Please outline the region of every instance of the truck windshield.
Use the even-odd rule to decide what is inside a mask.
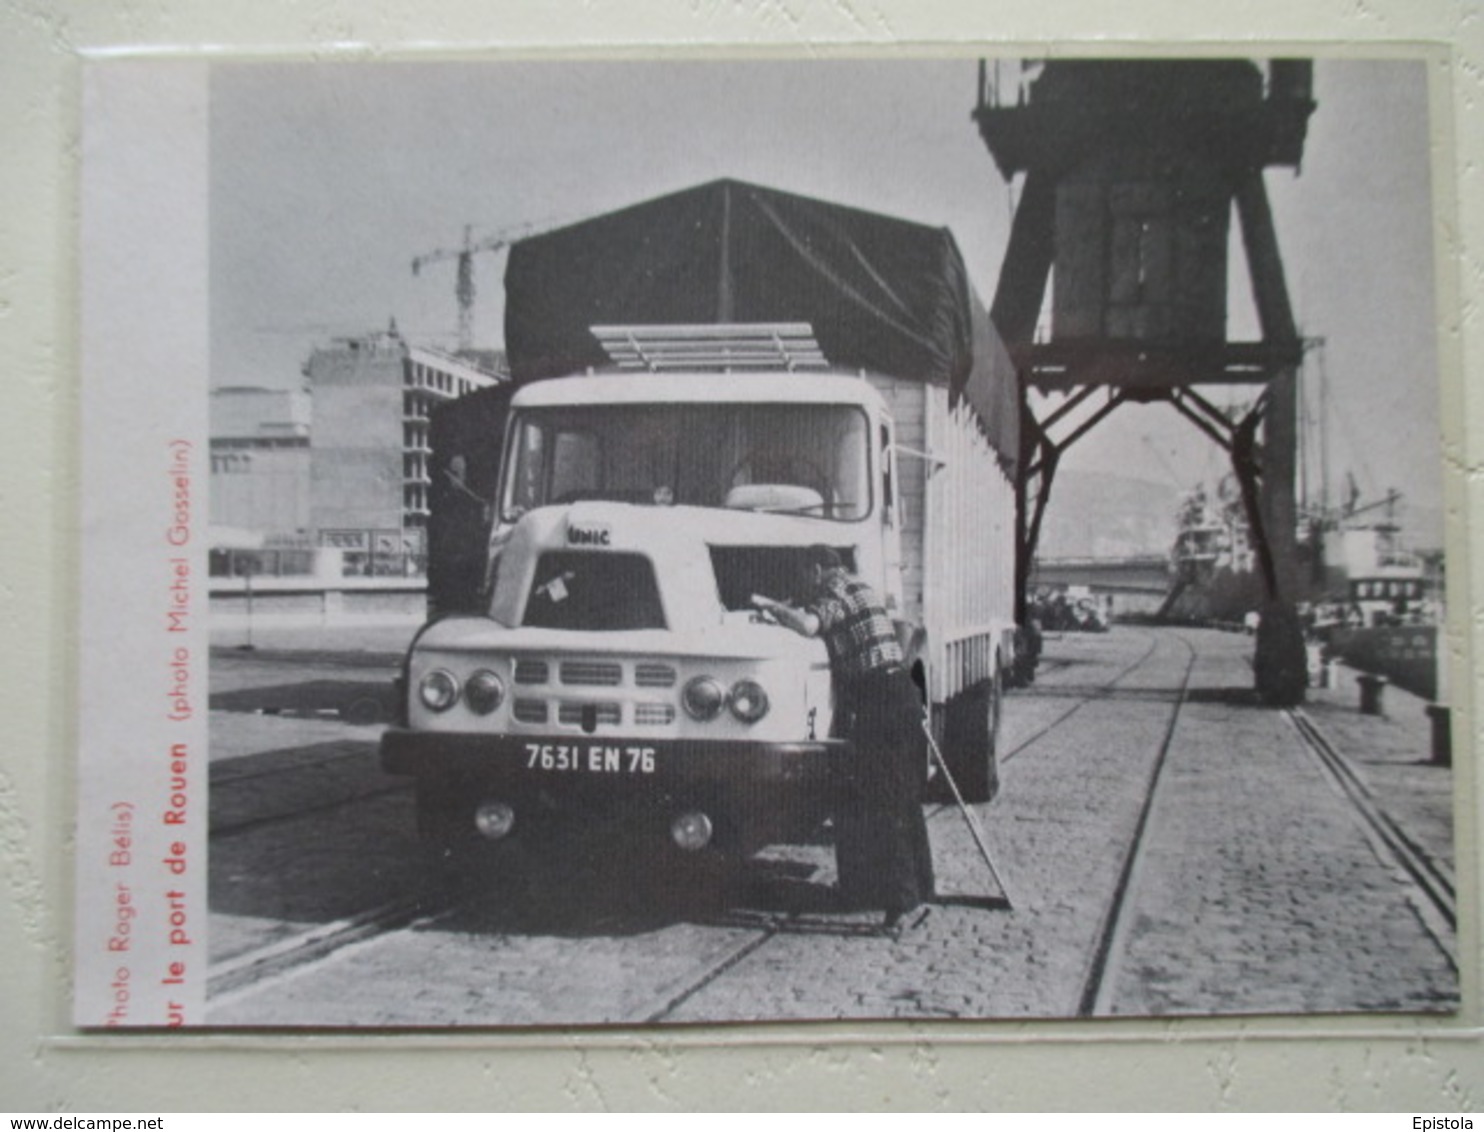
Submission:
[[[677,504],[815,516],[842,522],[867,518],[872,509],[867,416],[861,408],[847,405],[655,404],[531,408],[517,413],[502,495],[502,510],[507,521],[534,507],[596,499],[660,505]]]

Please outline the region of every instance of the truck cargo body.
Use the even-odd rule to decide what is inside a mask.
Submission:
[[[1009,667],[1014,651],[1014,579],[1015,489],[967,401],[952,409],[945,388],[874,375],[870,381],[883,394],[896,425],[896,458],[902,503],[900,576],[903,595],[902,620],[925,630],[927,688],[932,704],[941,707],[968,688]]]
[[[797,604],[809,546],[831,545],[885,600],[958,783],[971,800],[994,796],[1000,691],[1015,660],[1013,421],[1004,419],[1015,378],[945,232],[723,181],[516,246],[506,280],[513,387],[481,394],[480,408],[444,431],[454,440],[434,455],[435,476],[455,485],[443,497],[471,516],[442,537],[434,494],[433,561],[445,544],[456,567],[430,572],[434,618],[410,648],[401,687],[406,716],[382,740],[384,767],[417,778],[420,826],[441,846],[507,842],[568,813],[655,829],[686,850],[712,845],[744,852],[816,831],[852,774],[852,748],[838,733],[826,648],[758,615],[752,594]],[[706,326],[691,308],[708,272],[721,271],[719,324]],[[746,322],[786,298],[801,309],[789,325]],[[682,318],[593,327],[603,313],[661,316],[675,310]],[[803,353],[773,363],[757,353],[774,338]],[[693,246],[704,262],[674,274]],[[717,217],[719,248],[702,228]]]

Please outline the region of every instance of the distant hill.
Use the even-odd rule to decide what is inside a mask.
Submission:
[[[1169,554],[1175,534],[1175,516],[1181,493],[1174,485],[1109,474],[1064,469],[1056,475],[1037,553],[1042,558],[1086,557],[1116,557]]]

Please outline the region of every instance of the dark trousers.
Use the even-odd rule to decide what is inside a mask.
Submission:
[[[916,687],[904,671],[872,675],[849,683],[841,692],[840,706],[847,716],[847,734],[853,743],[854,754],[842,773],[835,819],[837,869],[843,898],[854,905],[904,911],[932,897],[934,884],[931,853],[920,800],[925,754],[921,703]]]

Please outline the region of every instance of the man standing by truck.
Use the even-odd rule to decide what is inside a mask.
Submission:
[[[801,635],[823,638],[830,656],[837,711],[855,753],[841,777],[841,789],[835,812],[836,853],[840,887],[845,898],[885,908],[885,926],[893,927],[933,895],[933,873],[930,848],[920,800],[923,753],[922,708],[918,691],[907,671],[893,624],[881,600],[867,583],[849,573],[835,549],[820,545],[807,550],[805,573],[809,596],[801,609],[755,595],[752,603]]]

